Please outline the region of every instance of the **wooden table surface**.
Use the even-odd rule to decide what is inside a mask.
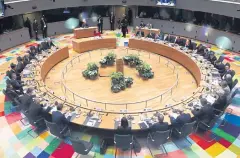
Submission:
[[[136,39],[129,39],[129,46],[130,48],[143,50],[159,54],[166,57],[179,63],[188,69],[192,73],[196,80],[199,87],[198,88],[193,95],[185,99],[178,102],[173,105],[175,109],[183,108],[192,115],[191,111],[187,108],[188,103],[192,102],[194,99],[198,98],[202,93],[206,93],[200,83],[203,78],[202,75],[205,70],[200,70],[200,68],[195,61],[191,59],[188,55],[176,49],[163,44],[156,43],[149,41],[142,40]],[[80,116],[73,119],[72,122],[77,124],[86,126],[86,119],[90,113],[94,115],[94,113],[98,115],[100,119],[97,121],[99,125],[97,128],[112,130],[116,129],[115,128],[115,120],[120,120],[121,117],[130,115],[134,118],[131,122],[132,128],[134,130],[141,130],[141,129],[138,123],[142,121],[144,117],[151,118],[154,120],[158,119],[153,115],[157,112],[164,113],[165,121],[171,124],[169,117],[166,113],[172,109],[170,108],[162,109],[151,111],[145,111],[136,113],[132,112],[127,113],[129,114],[119,113],[114,113],[109,112],[107,113],[103,111],[98,111],[95,109],[87,109],[80,106],[77,111],[80,113]],[[42,79],[42,83],[50,69],[54,67],[56,64],[69,57],[68,49],[69,48],[65,47],[58,50],[54,53],[49,56],[42,64],[40,71]],[[79,41],[75,41],[78,46],[85,47],[77,50],[81,53],[85,51],[97,49],[107,47],[105,48],[112,47],[116,47],[116,38],[109,38],[107,39],[99,39]],[[49,96],[54,96],[53,99],[58,100],[65,102],[65,105],[76,107],[77,105],[70,103],[59,96],[55,96],[45,85],[37,89],[45,92],[50,93]]]

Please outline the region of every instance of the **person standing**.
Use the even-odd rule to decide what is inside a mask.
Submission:
[[[110,19],[110,26],[112,31],[114,31],[115,20],[115,16],[114,16],[113,12],[111,12]]]
[[[46,20],[44,16],[44,14],[41,19],[41,28],[43,36],[43,38],[47,38],[47,25]]]
[[[26,22],[25,20],[24,26],[28,28],[29,29],[29,33],[31,39],[32,37],[32,32],[31,23],[28,17],[27,16]]]
[[[131,25],[132,21],[132,11],[129,7],[128,10],[128,21],[129,27]]]
[[[33,27],[34,33],[35,31],[35,37],[37,41],[38,39],[38,24],[36,19],[34,19]]]
[[[127,30],[128,22],[126,15],[124,15],[122,21],[121,20],[122,31],[123,37],[126,38],[126,34]]]
[[[100,14],[97,21],[98,21],[98,33],[99,31],[102,35],[103,30],[102,32],[103,28],[103,18],[101,16]]]

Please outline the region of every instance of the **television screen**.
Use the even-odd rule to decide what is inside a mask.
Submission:
[[[5,12],[4,3],[4,1],[2,0],[0,0],[0,17],[3,17]]]
[[[170,6],[175,6],[176,4],[176,0],[157,0],[157,5]]]

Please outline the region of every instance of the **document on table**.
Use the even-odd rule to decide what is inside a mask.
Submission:
[[[92,120],[90,119],[87,123],[86,125],[89,126],[93,127],[95,125],[96,121],[97,120]]]
[[[57,107],[55,106],[54,106],[51,111],[52,114],[53,111],[57,111]]]
[[[210,95],[209,94],[206,98],[209,103],[213,104],[216,100],[215,98]]]

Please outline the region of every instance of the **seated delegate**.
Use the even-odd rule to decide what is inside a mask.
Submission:
[[[57,111],[53,111],[52,114],[52,122],[57,124],[59,126],[60,130],[63,130],[65,126],[68,126],[71,118],[71,115],[66,118],[64,114],[62,113],[63,105],[57,102],[55,102],[55,105],[57,105]]]
[[[126,117],[124,117],[121,119],[121,123],[119,127],[117,128],[116,133],[116,134],[123,135],[131,134],[131,127],[129,127],[128,121]]]
[[[14,90],[16,90],[20,91],[21,94],[23,94],[23,82],[19,80],[17,80],[17,77],[15,73],[13,73],[11,78],[10,82]]]
[[[174,110],[172,114],[171,112],[169,115],[172,126],[177,129],[180,130],[181,127],[186,123],[190,123],[192,120],[191,115],[188,113],[184,112],[184,110],[182,109],[178,110]]]
[[[33,101],[33,98],[37,96],[33,95],[34,90],[32,88],[28,88],[25,94],[21,97],[20,98],[21,105],[20,106],[21,110],[25,111],[29,110],[29,108]]]
[[[141,27],[139,28],[144,28],[146,26],[143,22],[142,20],[139,26]]]
[[[149,127],[150,132],[153,133],[157,131],[165,131],[169,129],[169,126],[167,122],[162,122],[164,121],[164,117],[161,113],[158,117],[158,122],[154,124]]]
[[[144,37],[144,32],[140,29],[142,28],[136,27],[136,32],[135,36],[138,37]]]
[[[150,31],[151,32],[147,35],[147,39],[148,38],[154,39],[155,38],[155,34]]]

